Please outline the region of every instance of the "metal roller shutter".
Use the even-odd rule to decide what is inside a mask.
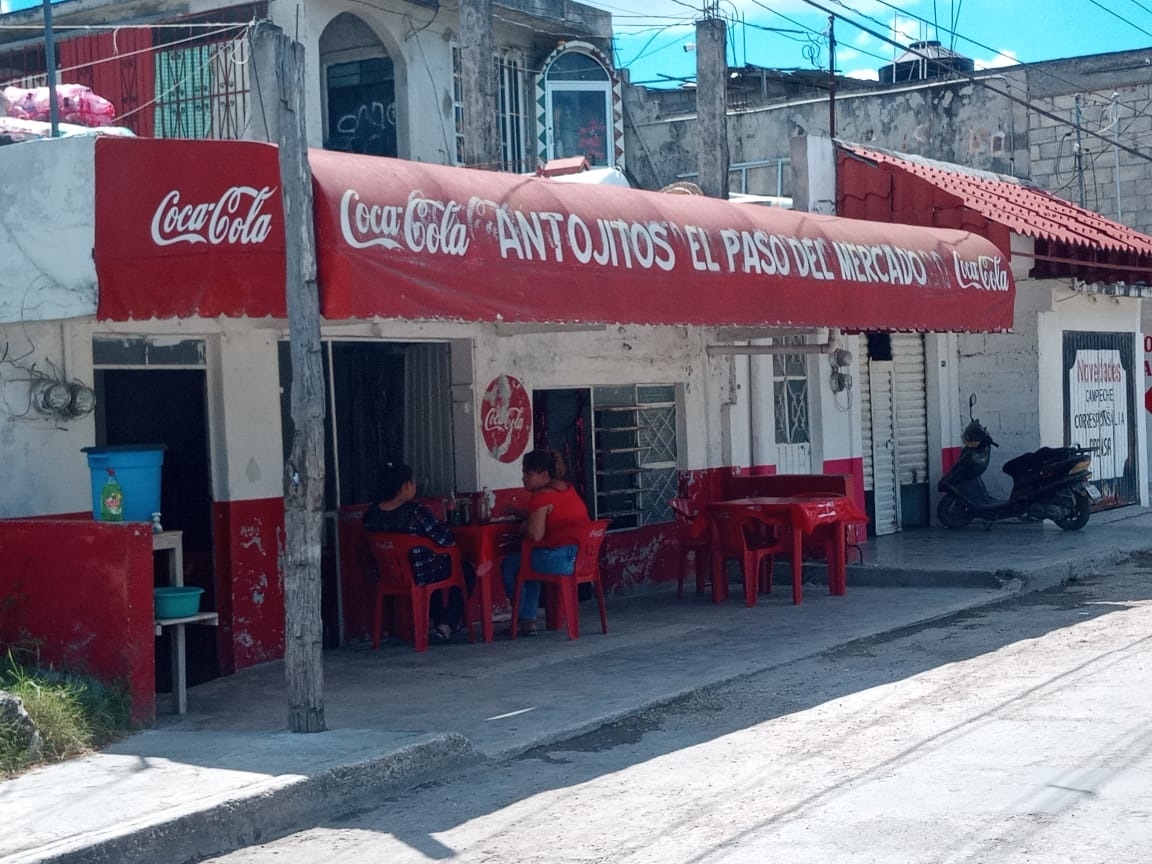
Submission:
[[[891,334],[894,370],[894,406],[897,453],[896,466],[899,486],[905,486],[926,482],[928,475],[928,462],[926,384],[924,339],[922,334]]]

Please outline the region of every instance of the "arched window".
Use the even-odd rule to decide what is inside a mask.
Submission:
[[[394,157],[398,155],[397,119],[394,64],[382,42],[365,22],[350,13],[340,13],[325,29],[320,38],[320,64],[323,71],[326,114],[324,149]]]
[[[556,55],[544,73],[546,159],[582,156],[593,166],[612,166],[616,164],[615,132],[613,118],[613,80],[605,66],[594,56],[579,50],[566,50]]]

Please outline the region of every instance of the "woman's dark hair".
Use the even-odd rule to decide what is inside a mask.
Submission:
[[[408,465],[401,463],[389,463],[380,470],[379,485],[379,501],[388,501],[395,498],[405,484],[413,479],[413,471]]]
[[[553,479],[561,479],[565,476],[566,470],[563,459],[560,453],[554,450],[544,449],[538,449],[529,452],[523,457],[522,468],[525,472],[545,472]]]

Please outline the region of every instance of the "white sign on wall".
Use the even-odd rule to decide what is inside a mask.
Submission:
[[[1122,365],[1119,350],[1080,349],[1076,350],[1075,361],[1069,370],[1069,403],[1072,431],[1071,439],[1073,443],[1093,448],[1092,467],[1093,476],[1102,480],[1122,477],[1128,456],[1127,401],[1128,385],[1126,372]]]
[[[1146,427],[1149,452],[1149,464],[1152,465],[1152,383],[1146,390],[1144,398]],[[1144,374],[1146,383],[1152,382],[1152,335],[1143,335],[1144,359]]]

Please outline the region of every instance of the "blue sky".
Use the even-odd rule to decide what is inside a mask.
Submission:
[[[977,68],[1152,47],[1152,0],[825,0],[815,2],[903,45],[931,38],[975,60]],[[613,13],[617,64],[630,68],[632,82],[677,87],[679,78],[695,75],[695,58],[692,49],[695,19],[701,17],[701,0],[581,0]],[[829,57],[825,38],[829,14],[802,0],[720,0],[718,13],[729,22],[729,64],[782,68],[827,69]],[[892,45],[839,18],[835,24],[838,72],[875,79],[875,70],[893,57]]]

